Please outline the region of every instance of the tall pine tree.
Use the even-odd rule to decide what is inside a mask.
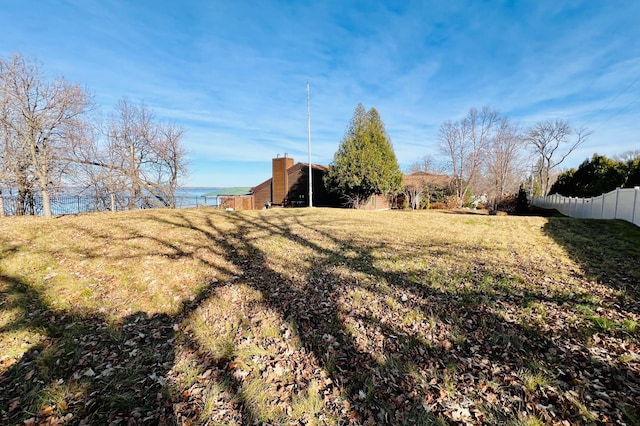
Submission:
[[[343,139],[328,172],[325,176],[325,184],[328,189],[345,197],[353,207],[360,207],[367,203],[371,196],[378,194],[390,194],[401,189],[403,177],[401,172],[389,137],[380,116],[375,108],[366,111],[363,105],[359,104],[356,109]]]

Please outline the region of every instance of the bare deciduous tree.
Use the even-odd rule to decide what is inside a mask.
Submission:
[[[92,106],[90,96],[79,85],[70,83],[61,78],[45,79],[37,63],[25,60],[17,54],[7,60],[0,58],[0,190],[17,190],[16,214],[34,214],[36,210],[34,193],[40,192],[44,217],[51,217],[51,196],[65,184],[78,185],[104,204],[95,208],[121,208],[126,204],[129,208],[146,207],[175,207],[175,193],[180,180],[187,172],[186,153],[181,144],[184,131],[175,125],[156,122],[151,111],[144,105],[135,105],[125,100],[121,100],[103,132],[104,138],[96,137],[86,117]],[[0,211],[5,211],[0,199]]]
[[[512,123],[506,118],[502,118],[496,127],[495,131],[487,157],[486,168],[487,191],[494,208],[501,200],[505,193],[515,193],[517,191],[525,172],[524,151],[525,141],[519,126]]]
[[[405,196],[408,196],[413,210],[419,209],[422,199],[422,195],[428,187],[428,183],[424,177],[420,175],[423,172],[415,172],[407,176],[405,176],[403,192]]]
[[[430,155],[425,155],[419,160],[412,163],[407,169],[407,173],[410,174],[420,172],[434,173],[439,173],[440,170],[437,165],[436,166],[436,161],[434,157]],[[438,172],[435,170],[439,170]]]
[[[171,207],[175,207],[174,202],[174,198],[180,179],[186,175],[188,171],[187,164],[187,153],[181,142],[184,135],[184,129],[172,123],[162,124],[159,128],[159,139],[156,140],[153,146],[153,150],[157,159],[157,190],[162,192],[164,196],[171,200]]]
[[[115,211],[124,209],[122,194],[126,193],[126,188],[122,180],[122,172],[116,168],[107,142],[104,146],[100,145],[100,130],[94,127],[87,130],[87,135],[84,139],[85,143],[76,145],[72,154],[71,162],[75,167],[75,172],[72,177],[71,182],[78,188],[79,192],[95,199],[95,211],[108,210]]]
[[[636,159],[640,158],[640,149],[636,149],[632,150],[629,150],[619,154],[613,156],[613,159],[624,163],[636,160]]]
[[[10,78],[13,72],[12,62],[0,60],[0,125],[2,129],[1,139],[2,147],[2,169],[0,176],[2,186],[13,196],[13,189],[18,190],[15,205],[15,215],[23,215],[34,210],[33,193],[33,180],[28,162],[28,156],[25,147],[21,145],[17,137],[14,127],[10,125],[16,114],[15,110],[11,108],[11,91]]]
[[[10,61],[0,61],[0,81],[3,113],[0,117],[9,141],[13,145],[11,151],[4,151],[10,155],[9,160],[19,193],[19,202],[34,192],[32,183],[36,182],[42,197],[43,216],[51,217],[50,195],[59,188],[67,163],[68,152],[70,147],[79,136],[78,129],[82,127],[83,116],[90,108],[92,104],[89,96],[79,85],[70,83],[61,78],[45,79],[36,63],[24,60],[21,56],[16,54]]]
[[[173,124],[156,123],[152,112],[143,104],[135,105],[124,99],[117,104],[116,112],[111,118],[107,126],[106,152],[102,156],[103,166],[110,170],[107,181],[111,186],[109,193],[121,193],[123,184],[128,196],[128,207],[132,209],[138,207],[175,207],[174,200],[179,181],[187,173],[186,160],[186,152],[181,144],[184,130]]]
[[[553,169],[558,166],[579,146],[587,140],[592,132],[582,127],[577,129],[572,128],[568,121],[562,120],[548,120],[539,122],[534,126],[528,129],[526,133],[526,140],[534,153],[538,158],[538,168],[537,173],[541,188],[542,195],[547,195],[551,185],[551,177]]]
[[[9,139],[10,135],[2,117],[5,115],[2,96],[0,96],[0,122],[0,217],[5,215],[4,199],[3,197],[5,188],[11,188],[11,176],[9,164],[8,162],[10,158],[9,143]]]
[[[461,207],[464,198],[479,176],[488,149],[492,140],[494,128],[499,119],[497,111],[491,110],[486,106],[480,112],[473,107],[466,117],[456,122],[449,121],[442,124],[439,131],[440,151],[449,158],[451,168],[454,191],[458,199],[458,206]]]
[[[442,175],[445,171],[445,167],[438,163],[434,157],[430,155],[426,155],[419,160],[413,163],[408,167],[404,182],[404,186],[403,191],[404,195],[409,197],[412,209],[419,209],[426,198],[427,205],[436,189],[442,187],[436,181],[441,180]]]

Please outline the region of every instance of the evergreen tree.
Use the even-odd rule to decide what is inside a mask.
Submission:
[[[516,214],[523,215],[527,214],[529,211],[529,203],[527,195],[526,190],[523,184],[521,184],[518,194],[515,211]]]
[[[356,109],[343,139],[328,172],[325,176],[325,185],[331,191],[347,198],[349,204],[356,208],[364,205],[374,194],[390,194],[401,189],[403,176],[401,172],[389,137],[386,132],[384,125],[377,111],[372,107],[368,112],[361,103]]]
[[[579,166],[577,170],[571,169],[559,176],[557,181],[551,188],[550,193],[557,193],[564,196],[569,196],[586,197],[597,196],[611,191],[618,187],[623,187],[628,176],[628,170],[624,163],[607,158],[598,154],[594,154],[592,158],[586,160]]]
[[[626,178],[625,187],[631,187],[640,186],[640,156],[636,158],[627,161],[626,166],[627,177]]]
[[[555,183],[552,186],[550,190],[550,194],[558,194],[566,196],[572,196],[575,191],[575,181],[574,176],[576,172],[576,168],[572,168],[565,171],[558,176]]]

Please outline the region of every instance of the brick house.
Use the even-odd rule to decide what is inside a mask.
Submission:
[[[308,163],[294,163],[294,159],[286,155],[282,157],[278,156],[272,159],[272,176],[268,179],[252,188],[247,195],[226,196],[221,198],[220,206],[238,210],[261,209],[275,206],[288,207],[304,207],[308,206],[309,181],[308,183],[309,167]],[[312,163],[313,205],[319,207],[338,207],[342,205],[340,197],[329,193],[325,187],[323,177],[329,167]]]
[[[295,163],[293,158],[289,157],[285,154],[272,159],[272,176],[268,179],[252,188],[247,195],[227,196],[222,199],[223,203],[221,205],[238,210],[261,209],[275,206],[288,207],[308,207],[308,199],[309,185],[308,181],[309,169],[308,163],[299,162]],[[363,208],[375,210],[386,209],[393,207],[395,202],[401,206],[405,197],[410,201],[416,197],[418,193],[410,195],[408,189],[416,187],[428,187],[440,189],[448,184],[449,178],[444,175],[434,175],[426,173],[417,173],[410,175],[405,175],[405,191],[392,201],[388,195],[374,195]],[[344,206],[344,200],[338,195],[329,193],[324,184],[324,175],[328,170],[328,166],[312,164],[313,206],[322,207],[340,207]]]
[[[406,205],[414,209],[424,208],[424,203],[428,204],[437,201],[437,195],[444,196],[451,184],[451,178],[446,175],[436,174],[425,172],[416,172],[404,176],[404,185],[403,192],[398,198],[398,205],[403,207],[406,199]]]
[[[294,164],[294,159],[286,155],[272,159],[272,177],[252,188],[252,192],[254,199],[254,205],[256,209],[272,206],[286,206],[299,207],[308,206],[308,200],[309,184],[308,180],[309,170],[309,164],[300,162]],[[328,192],[324,184],[323,178],[328,168],[327,166],[312,164],[313,205],[318,207],[341,206],[340,198]]]

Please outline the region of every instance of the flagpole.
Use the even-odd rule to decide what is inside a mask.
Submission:
[[[311,151],[311,138],[310,115],[310,107],[309,84],[309,79],[307,79],[307,101],[308,123],[308,160],[309,186],[308,193],[309,201],[308,206],[313,208],[312,193],[312,174]]]

